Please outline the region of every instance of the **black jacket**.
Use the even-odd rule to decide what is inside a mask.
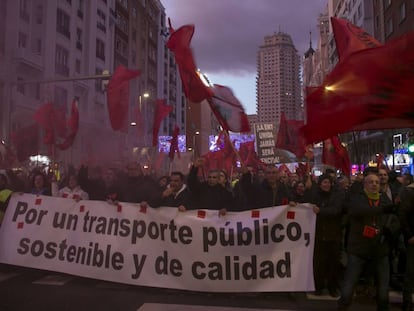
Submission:
[[[248,172],[242,175],[241,182],[242,189],[246,195],[249,209],[285,205],[292,201],[292,196],[287,186],[281,183],[278,184],[275,192],[269,184],[266,179],[260,183],[254,182],[251,177],[251,173]]]
[[[179,191],[178,193],[174,193],[166,197],[161,197],[157,202],[156,207],[164,206],[173,207],[178,207],[182,205],[188,210],[192,209],[191,200],[191,193],[189,189],[186,185],[185,185],[184,189]]]
[[[233,206],[229,206],[229,192],[225,188],[218,184],[211,186],[206,182],[200,182],[197,175],[199,169],[193,166],[190,170],[188,178],[188,186],[192,194],[192,201],[191,206],[196,209],[204,209],[219,210],[224,209],[231,210]]]
[[[365,192],[363,191],[356,194],[352,194],[348,203],[349,225],[348,252],[363,258],[368,259],[389,255],[389,247],[390,241],[386,234],[384,227],[387,220],[387,213],[393,212],[393,205],[385,193],[382,193],[377,206],[372,200],[371,203]],[[378,234],[371,238],[363,235],[364,231],[367,227],[365,226],[374,227],[378,230]]]
[[[342,220],[343,210],[344,192],[338,190],[334,190],[327,192],[321,191],[319,187],[314,189],[312,196],[311,202],[319,207],[320,211],[317,216],[316,225],[316,230],[315,237],[320,240],[329,241],[337,241],[341,240],[342,236]]]
[[[405,241],[406,241],[414,236],[414,183],[412,183],[403,190],[401,194],[401,204],[399,208],[399,216],[401,225],[401,229],[404,236]]]

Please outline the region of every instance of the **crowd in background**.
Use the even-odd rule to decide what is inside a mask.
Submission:
[[[413,176],[409,174],[400,175],[384,168],[367,168],[364,172],[350,178],[329,169],[317,178],[308,172],[302,176],[274,166],[258,169],[244,166],[230,177],[225,170],[204,171],[204,158],[196,159],[188,172],[172,172],[167,176],[159,176],[135,162],[127,163],[125,170],[82,166],[77,169],[71,167],[59,175],[52,170],[33,169],[28,176],[21,172],[7,171],[0,175],[0,209],[3,214],[12,191],[60,197],[77,200],[102,200],[114,205],[118,202],[130,202],[153,207],[167,206],[176,207],[182,212],[193,209],[215,209],[222,217],[229,211],[241,211],[265,207],[285,205],[295,206],[300,203],[310,203],[316,216],[314,263],[315,295],[327,294],[338,298],[338,310],[349,309],[356,286],[364,281],[367,288],[376,288],[377,310],[389,310],[388,291],[392,288],[403,291],[403,310],[413,310],[411,298],[414,279],[414,189]]]

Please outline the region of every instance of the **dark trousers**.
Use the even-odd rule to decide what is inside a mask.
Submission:
[[[315,290],[319,291],[327,287],[331,291],[335,291],[338,289],[341,276],[341,272],[340,257],[341,246],[340,241],[331,241],[319,240],[318,237],[315,241],[314,255],[313,262],[314,274],[315,286]]]
[[[405,306],[408,306],[406,310],[412,310],[412,295],[414,291],[414,244],[408,244],[406,250],[406,269],[404,274],[403,295],[403,302]],[[410,305],[411,309],[408,308]]]
[[[351,305],[355,285],[356,285],[365,269],[369,266],[374,268],[376,280],[377,293],[376,297],[377,301],[377,311],[389,311],[389,296],[388,290],[390,273],[389,272],[389,263],[388,256],[381,257],[368,260],[349,253],[347,266],[341,288],[341,296],[338,302],[340,309],[344,310]]]

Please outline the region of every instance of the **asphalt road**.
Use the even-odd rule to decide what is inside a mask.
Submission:
[[[336,301],[329,296],[315,297],[306,293],[239,293],[235,294],[227,293],[205,293],[147,287],[143,287],[114,283],[45,271],[12,266],[0,265],[0,311],[56,311],[89,311],[93,310],[108,311],[176,311],[227,311],[242,310],[246,311],[267,310],[280,310],[327,311],[336,309]],[[369,293],[359,293],[354,300],[351,311],[376,311],[374,299]],[[400,293],[392,292],[390,295],[392,303],[392,310],[401,310],[399,302],[401,300]]]

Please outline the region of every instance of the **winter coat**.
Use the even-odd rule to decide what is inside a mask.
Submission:
[[[348,252],[350,253],[366,259],[378,258],[389,254],[389,248],[390,240],[387,236],[384,226],[387,221],[388,217],[387,213],[393,212],[393,205],[385,193],[381,193],[380,198],[377,202],[371,201],[363,190],[361,192],[351,195],[347,208],[349,216],[349,225]],[[364,233],[371,228],[375,228],[377,232],[373,237],[367,237]]]
[[[318,188],[316,188],[312,194],[311,202],[319,207],[320,211],[317,215],[316,224],[316,228],[315,237],[320,240],[327,241],[340,241],[342,238],[342,227],[343,205],[344,198],[345,196],[343,191],[339,191],[334,190],[327,192],[325,192]]]

